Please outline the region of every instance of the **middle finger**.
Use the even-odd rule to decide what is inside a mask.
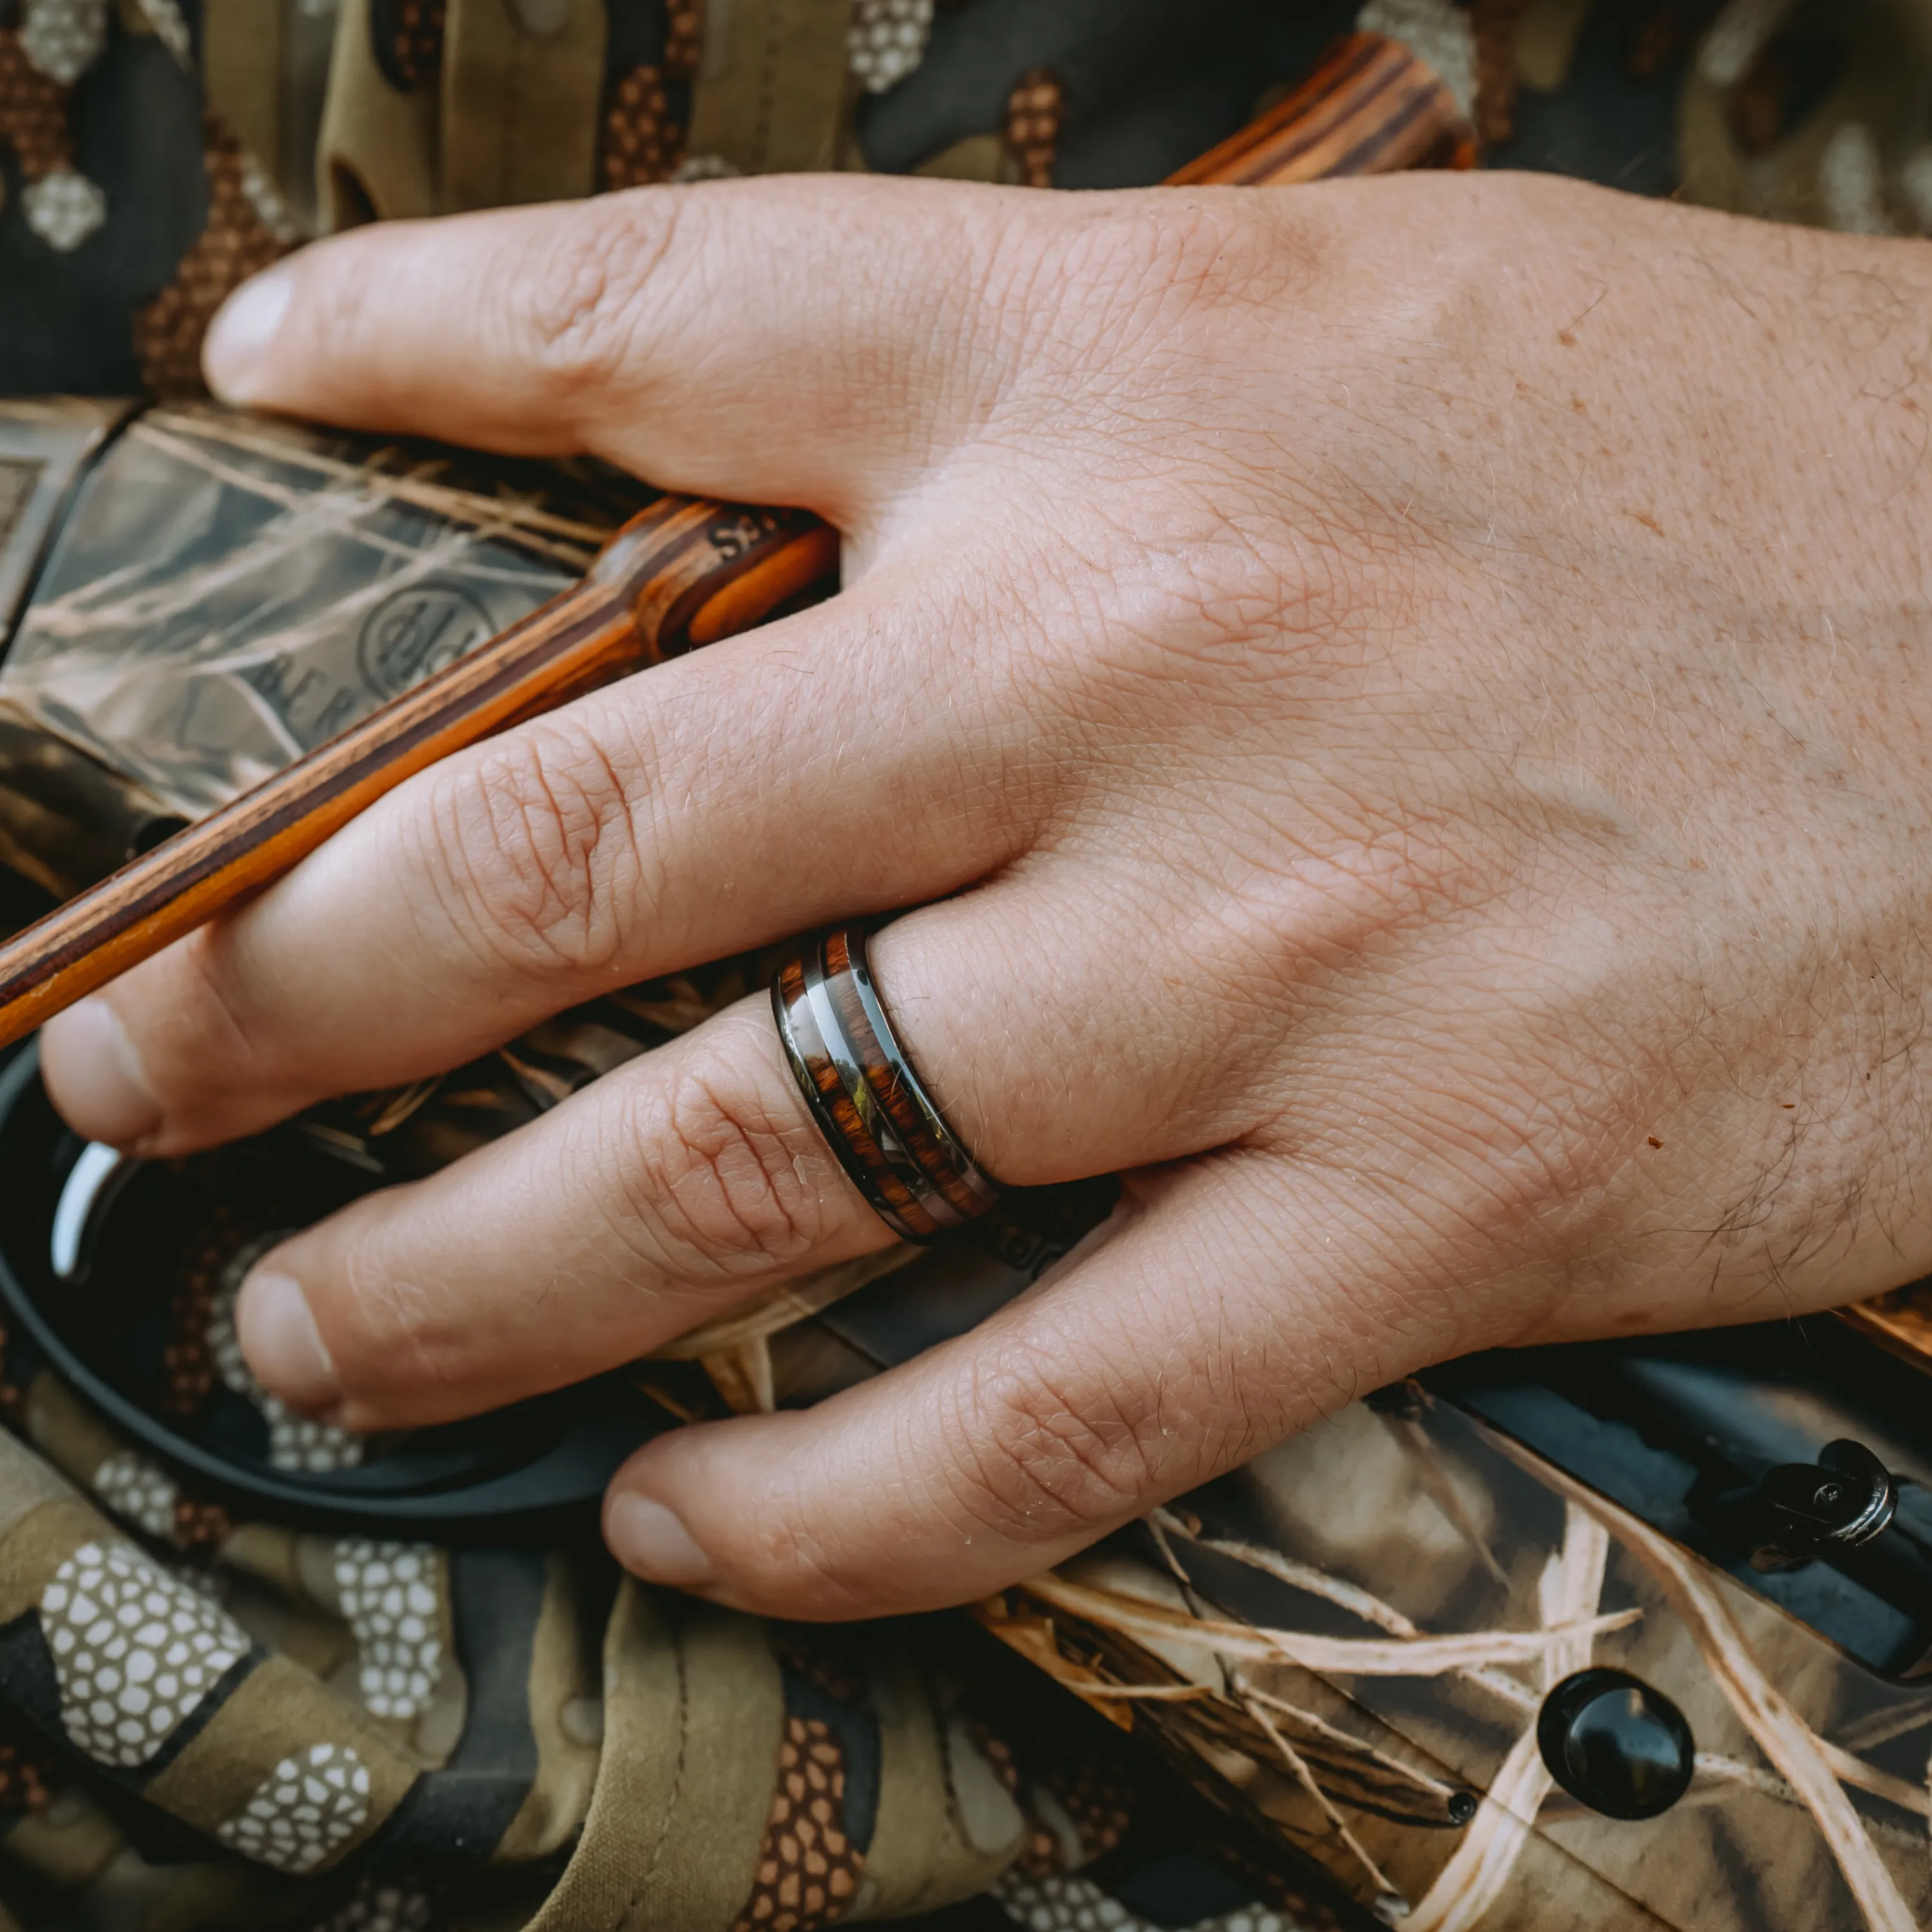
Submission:
[[[170,1156],[260,1129],[322,1097],[410,1080],[458,1064],[563,1008],[627,984],[753,947],[830,918],[941,896],[1013,858],[1027,842],[1027,788],[1010,767],[1027,754],[1000,741],[999,714],[1017,727],[1024,714],[993,692],[997,662],[968,658],[964,620],[930,577],[908,585],[883,569],[830,604],[655,670],[448,760],[397,790],[252,904],[146,963],[47,1027],[42,1060],[53,1100],[77,1131],[148,1156]],[[917,658],[887,640],[911,632],[938,645]]]

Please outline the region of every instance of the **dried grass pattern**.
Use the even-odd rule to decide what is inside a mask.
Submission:
[[[1396,1635],[1420,1635],[1418,1628],[1402,1611],[1360,1586],[1258,1545],[1206,1535],[1168,1510],[1160,1510],[1148,1520],[1156,1529],[1183,1537],[1203,1550],[1228,1556],[1310,1594],[1317,1595]],[[1837,1743],[1821,1740],[1821,1747],[1840,1780],[1918,1817],[1932,1820],[1932,1790],[1871,1765],[1855,1754],[1918,1729],[1932,1726],[1932,1697],[1919,1704],[1882,1711],[1850,1729]],[[1695,1755],[1696,1782],[1684,1802],[1720,1802],[1728,1786],[1742,1786],[1792,1804],[1803,1802],[1792,1784],[1775,1773],[1723,1753],[1701,1750]],[[1539,1709],[1542,1695],[1503,1670],[1480,1667],[1456,1673],[1504,1702],[1532,1715]],[[1887,1841],[1918,1850],[1928,1844],[1925,1834],[1868,1820],[1868,1828]],[[1551,1794],[1558,1808],[1573,1808],[1574,1802]]]
[[[1389,1639],[1335,1637],[1268,1628],[1166,1609],[1156,1603],[1072,1582],[1051,1573],[1028,1580],[1021,1588],[1042,1602],[1130,1636],[1186,1641],[1201,1645],[1223,1660],[1294,1665],[1320,1675],[1432,1677],[1498,1665],[1536,1664],[1572,1640],[1626,1628],[1642,1614],[1636,1609],[1592,1616],[1533,1630],[1496,1629],[1444,1636],[1418,1635]]]
[[[1591,1519],[1576,1514],[1563,1549],[1546,1564],[1539,1628],[1432,1636],[1373,1593],[1273,1552],[1198,1538],[1184,1520],[1163,1510],[1150,1523],[1174,1574],[1178,1604],[1156,1600],[1165,1580],[1148,1571],[1144,1587],[1112,1588],[1054,1574],[1030,1580],[1024,1592],[1078,1630],[1085,1654],[1077,1656],[1054,1617],[1028,1616],[1000,1599],[981,1610],[994,1630],[1097,1707],[1120,1699],[1162,1703],[1162,1728],[1192,1761],[1227,1766],[1234,1756],[1285,1770],[1319,1816],[1308,1832],[1358,1874],[1384,1914],[1431,1911],[1433,1928],[1471,1927],[1506,1889],[1550,1780],[1534,1746],[1533,1721],[1541,1694],[1513,1672],[1529,1667],[1545,1688],[1589,1661],[1598,1636],[1636,1622],[1637,1610],[1598,1614],[1608,1540]],[[1379,1729],[1380,1723],[1329,1686],[1346,1709],[1324,1716],[1312,1695],[1295,1700],[1256,1679],[1256,1669],[1287,1666],[1306,1673],[1316,1687],[1336,1678],[1460,1676],[1487,1689],[1528,1721],[1489,1798],[1467,1816],[1472,1796],[1432,1766],[1352,1732],[1334,1720],[1346,1712]],[[1385,1637],[1334,1637],[1259,1627],[1210,1615],[1168,1546],[1175,1535],[1245,1559],[1388,1633]],[[1416,1829],[1468,1826],[1457,1849],[1428,1882],[1420,1906],[1413,1906],[1344,1810]]]
[[[654,1352],[650,1360],[700,1362],[729,1406],[737,1414],[772,1413],[777,1406],[770,1343],[772,1337],[920,1258],[926,1250],[910,1243],[899,1243],[874,1254],[832,1266],[763,1291],[747,1304],[684,1334]]]
[[[228,550],[199,569],[156,575],[152,558],[139,556],[60,597],[38,603],[32,613],[35,650],[28,662],[9,658],[5,687],[16,696],[62,678],[104,626],[116,623],[152,628],[198,608],[235,582],[302,556],[320,538],[348,539],[382,558],[392,568],[302,623],[230,651],[205,640],[194,661],[201,671],[243,671],[305,640],[311,632],[338,629],[370,605],[460,561],[466,582],[496,582],[520,590],[532,581],[529,572],[494,561],[482,544],[529,538],[530,510],[508,502],[481,511],[478,498],[468,497],[469,518],[419,541],[384,530],[375,519],[392,502],[441,510],[458,494],[370,467],[332,464],[310,453],[192,424],[184,434],[160,411],[124,431],[127,442],[148,444],[178,459],[188,471],[269,504],[281,513],[252,542]],[[224,459],[220,452],[224,443],[297,467],[327,472],[332,487],[310,491]],[[582,551],[563,552],[571,568],[582,568]]]
[[[1870,1932],[1919,1932],[1921,1921],[1903,1896],[1844,1787],[1848,1782],[1871,1789],[1872,1768],[1822,1738],[1768,1679],[1712,1576],[1696,1559],[1640,1518],[1525,1451],[1497,1432],[1481,1431],[1490,1445],[1598,1520],[1644,1567],[1676,1611],[1733,1711],[1814,1822]]]
[[[169,449],[190,464],[202,466],[220,480],[284,510],[306,508],[316,494],[327,491],[370,506],[394,502],[423,510],[482,539],[516,544],[544,560],[578,572],[587,568],[616,526],[556,514],[526,495],[501,490],[494,496],[437,480],[454,459],[386,445],[353,460],[318,447],[303,434],[238,413],[190,404],[152,408],[130,426],[128,434]],[[309,471],[322,479],[320,491],[296,488],[272,475],[229,463],[220,454],[224,449],[266,459],[286,469]]]
[[[1156,1720],[1153,1735],[1197,1781],[1202,1764],[1215,1766],[1230,1789],[1209,1792],[1224,1802],[1238,1790],[1237,1808],[1256,1811],[1254,1773],[1269,1768],[1285,1775],[1294,1797],[1292,1815],[1262,1804],[1257,1821],[1287,1834],[1352,1888],[1399,1906],[1402,1896],[1357,1827],[1363,1816],[1429,1833],[1450,1825],[1457,1786],[1349,1732],[1304,1703],[1262,1693],[1240,1666],[1210,1667],[1211,1684],[1189,1682],[1172,1663],[1106,1624],[1078,1616],[1048,1617],[1026,1608],[1015,1594],[979,1606],[980,1619],[997,1635],[1125,1729],[1140,1712]]]
[[[86,566],[48,584],[22,621],[0,682],[0,693],[33,724],[140,784],[174,812],[196,818],[266,778],[424,675],[564,590],[580,572],[586,549],[526,526],[548,512],[472,492],[465,522],[418,514],[459,495],[426,478],[442,459],[377,452],[364,467],[344,469],[264,430],[236,430],[220,414],[155,410],[132,424],[103,459],[102,480],[128,488],[124,542],[104,544],[92,497],[78,513]],[[382,469],[391,459],[417,472],[400,478]]]
[[[1036,1577],[1012,1598],[982,1606],[982,1616],[998,1634],[1118,1723],[1140,1710],[1197,1774],[1212,1766],[1232,1798],[1245,1779],[1232,1768],[1235,1756],[1285,1770],[1319,1812],[1325,1831],[1274,1816],[1272,1822],[1298,1839],[1325,1838],[1412,1932],[1472,1932],[1504,1900],[1520,1904],[1521,1859],[1540,1820],[1580,1815],[1575,1802],[1556,1790],[1534,1739],[1534,1718],[1549,1688],[1592,1661],[1597,1637],[1634,1622],[1639,1610],[1605,1616],[1599,1609],[1612,1544],[1621,1545],[1655,1585],[1768,1766],[1700,1750],[1688,1804],[1708,1804],[1744,1789],[1802,1809],[1817,1828],[1865,1926],[1892,1932],[1920,1923],[1878,1849],[1924,1857],[1932,1802],[1925,1785],[1870,1765],[1849,1746],[1872,1745],[1926,1723],[1932,1705],[1879,1714],[1835,1742],[1818,1734],[1774,1687],[1724,1600],[1724,1582],[1657,1531],[1485,1430],[1481,1441],[1564,1498],[1562,1546],[1544,1559],[1538,1586],[1538,1628],[1434,1635],[1374,1592],[1274,1549],[1208,1534],[1182,1510],[1157,1510],[1148,1525],[1178,1588],[1150,1570],[1116,1588],[1075,1574]],[[1368,1812],[1397,1824],[1442,1823],[1439,1806],[1456,1787],[1402,1757],[1424,1748],[1393,1732],[1386,1749],[1346,1727],[1382,1722],[1330,1680],[1387,1676],[1451,1676],[1484,1693],[1521,1726],[1460,1842],[1408,1906],[1390,1886],[1380,1844],[1361,1842],[1341,1812]],[[1346,1611],[1382,1636],[1341,1638],[1262,1628],[1222,1616],[1200,1598],[1173,1547],[1181,1542],[1246,1564]],[[1256,1671],[1282,1664],[1300,1668],[1342,1703],[1327,1713],[1256,1682]],[[1906,1819],[1861,1815],[1846,1786],[1896,1807]]]
[[[1202,1550],[1232,1558],[1401,1636],[1421,1634],[1414,1623],[1400,1610],[1359,1586],[1255,1544],[1202,1534],[1198,1528],[1164,1508],[1148,1519],[1156,1532],[1179,1535]],[[1838,1742],[1821,1744],[1839,1779],[1918,1817],[1932,1820],[1932,1790],[1868,1763],[1855,1753],[1932,1724],[1932,1697],[1922,1704],[1882,1711],[1848,1730]],[[1720,1802],[1728,1786],[1743,1786],[1792,1804],[1803,1802],[1789,1781],[1759,1765],[1748,1764],[1726,1754],[1700,1750],[1695,1756],[1696,1782],[1684,1802]],[[1456,1675],[1508,1704],[1533,1716],[1540,1708],[1543,1694],[1500,1668],[1460,1670]],[[1928,1843],[1924,1834],[1868,1820],[1867,1828],[1887,1840],[1917,1850]],[[1551,1794],[1558,1809],[1574,1808],[1574,1802]]]
[[[1540,1753],[1533,1718],[1507,1755],[1460,1846],[1405,1924],[1406,1932],[1470,1932],[1505,1893],[1553,1780]],[[1592,1640],[1581,1633],[1600,1604],[1608,1562],[1610,1538],[1600,1522],[1572,1502],[1566,1507],[1564,1544],[1546,1562],[1538,1580],[1538,1607],[1544,1628],[1563,1634],[1544,1652],[1538,1664],[1542,1693],[1592,1663]]]

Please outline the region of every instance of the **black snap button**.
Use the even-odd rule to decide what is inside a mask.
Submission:
[[[1674,1805],[1690,1785],[1694,1768],[1694,1743],[1686,1720],[1672,1701],[1632,1675],[1610,1668],[1592,1668],[1572,1675],[1548,1693],[1538,1716],[1538,1739],[1543,1760],[1558,1784],[1580,1802],[1604,1816],[1629,1820],[1654,1817]]]

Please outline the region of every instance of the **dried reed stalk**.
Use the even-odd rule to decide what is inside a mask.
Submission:
[[[1871,1932],[1919,1932],[1918,1921],[1902,1896],[1839,1780],[1854,1768],[1870,1775],[1872,1769],[1826,1745],[1767,1678],[1718,1589],[1688,1555],[1648,1524],[1494,1431],[1484,1428],[1484,1440],[1596,1518],[1643,1564],[1671,1602],[1736,1713],[1811,1815]]]
[[[1458,1847],[1405,1924],[1405,1932],[1471,1932],[1506,1892],[1553,1780],[1543,1760],[1532,1721],[1513,1745]],[[1599,1604],[1608,1562],[1609,1538],[1602,1524],[1572,1503],[1567,1507],[1564,1545],[1548,1559],[1539,1581],[1539,1611],[1546,1630],[1562,1634],[1540,1658],[1541,1685],[1544,1693],[1591,1662],[1594,1645],[1586,1622]]]
[[[675,1338],[647,1358],[667,1361],[698,1360],[767,1339],[919,1258],[925,1250],[909,1243],[899,1243],[873,1254],[777,1285],[736,1308]]]
[[[1323,1637],[1188,1615],[1124,1593],[1074,1583],[1048,1572],[1019,1586],[1029,1594],[1090,1622],[1130,1636],[1191,1641],[1226,1656],[1258,1663],[1288,1663],[1324,1676],[1420,1676],[1496,1664],[1535,1663],[1566,1638],[1626,1628],[1642,1615],[1634,1608],[1556,1628],[1526,1630],[1498,1630],[1447,1636],[1384,1640]]]

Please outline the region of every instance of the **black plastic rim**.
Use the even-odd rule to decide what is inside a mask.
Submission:
[[[581,1511],[596,1503],[616,1468],[664,1422],[621,1376],[610,1376],[448,1430],[422,1431],[421,1442],[364,1466],[325,1474],[297,1474],[222,1455],[169,1426],[92,1368],[50,1318],[30,1283],[43,1283],[42,1294],[76,1292],[55,1282],[48,1256],[52,1208],[79,1146],[62,1161],[59,1143],[73,1140],[52,1114],[39,1078],[37,1042],[29,1040],[0,1072],[0,1152],[10,1198],[0,1218],[0,1298],[8,1318],[69,1388],[128,1440],[214,1492],[298,1526],[466,1536],[535,1528],[560,1510]]]

